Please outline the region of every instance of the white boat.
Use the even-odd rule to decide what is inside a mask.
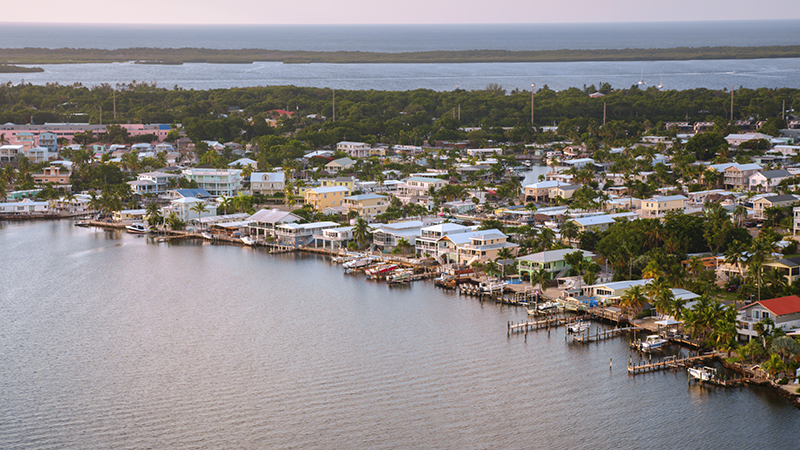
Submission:
[[[659,89],[663,88],[663,86],[661,74],[660,73],[659,80],[659,84],[657,86],[658,90]]]
[[[372,259],[367,257],[361,258],[346,262],[342,266],[346,269],[355,269],[365,267],[372,263]]]
[[[243,243],[247,245],[254,245],[256,242],[257,241],[253,238],[249,236],[243,236],[240,238]]]
[[[567,329],[568,333],[573,334],[579,334],[588,330],[590,325],[589,322],[584,321],[580,320],[569,325]]]
[[[639,80],[638,85],[645,85],[646,83],[645,81],[644,83],[643,76],[643,69],[642,71],[640,79],[640,82]]]
[[[369,276],[377,276],[384,275],[395,270],[398,266],[395,264],[383,264],[366,270],[365,273]]]
[[[497,280],[488,281],[480,284],[480,292],[487,293],[491,294],[497,292],[502,293],[508,283],[503,281]]]
[[[703,382],[707,382],[712,381],[716,376],[716,369],[711,367],[705,366],[695,366],[687,369],[689,375],[696,380]]]
[[[400,283],[409,280],[413,275],[413,269],[401,269],[393,272],[391,274],[387,275],[386,279],[389,284]]]
[[[209,240],[213,240],[214,238],[214,236],[209,232],[205,231],[201,233],[201,235],[202,237]]]
[[[549,301],[538,305],[537,308],[539,312],[552,312],[557,310],[559,306],[558,302],[554,301]]]
[[[640,343],[639,348],[645,352],[649,352],[661,349],[669,340],[662,338],[658,335],[649,335],[644,341]]]
[[[147,227],[144,224],[140,223],[133,223],[135,224],[127,225],[125,227],[127,231],[127,232],[135,234],[146,234],[148,231]]]

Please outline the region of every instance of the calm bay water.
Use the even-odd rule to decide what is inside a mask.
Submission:
[[[328,26],[216,26],[3,24],[0,28],[0,46],[13,48],[36,47],[54,48],[197,47],[225,49],[260,48],[284,50],[397,52],[483,49],[528,50],[800,45],[799,20],[770,21],[592,24]],[[151,81],[168,88],[205,89],[284,85],[321,88],[395,90],[429,89],[443,91],[456,89],[479,90],[492,83],[500,84],[508,90],[529,89],[532,82],[558,90],[608,82],[615,88],[628,88],[644,78],[648,86],[663,84],[666,89],[709,88],[800,88],[800,59],[732,60],[715,61],[659,61],[625,62],[439,64],[319,64],[287,65],[279,63],[161,66],[118,64],[43,65],[45,72],[28,74],[0,74],[0,82],[44,84],[49,83],[95,85]]]
[[[685,373],[661,373],[630,377],[624,369],[630,353],[624,338],[586,346],[565,344],[563,330],[506,338],[506,321],[524,319],[525,312],[439,291],[425,281],[399,290],[349,274],[320,258],[293,254],[277,256],[253,249],[203,243],[155,243],[143,237],[72,226],[69,221],[0,224],[0,434],[1,448],[629,448],[633,447],[792,448],[800,435],[800,413],[786,401],[760,389],[721,390],[687,385]]]

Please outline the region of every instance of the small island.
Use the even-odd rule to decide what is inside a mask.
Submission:
[[[11,64],[0,64],[0,73],[30,73],[43,72],[44,69],[37,67],[27,67],[19,66]]]

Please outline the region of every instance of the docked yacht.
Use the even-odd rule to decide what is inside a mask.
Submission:
[[[144,224],[140,223],[132,223],[134,224],[126,225],[125,227],[127,231],[127,232],[135,234],[146,234],[148,231],[147,227]]]

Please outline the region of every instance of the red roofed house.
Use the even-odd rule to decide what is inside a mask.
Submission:
[[[782,328],[788,332],[800,328],[800,298],[796,294],[791,296],[771,299],[755,302],[745,306],[739,310],[737,318],[738,322],[737,330],[741,339],[746,335],[748,340],[759,335],[754,329],[754,325],[765,318],[771,319],[775,328]]]

